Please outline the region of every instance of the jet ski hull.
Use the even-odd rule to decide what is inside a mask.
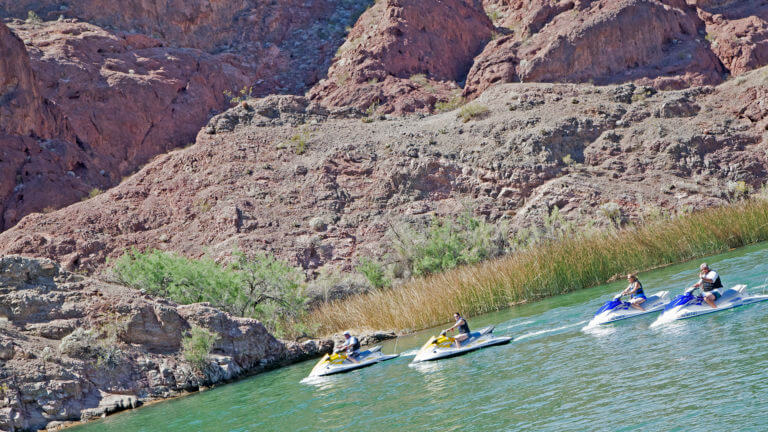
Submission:
[[[360,352],[358,358],[358,363],[353,363],[348,360],[344,360],[340,363],[334,363],[328,355],[324,356],[315,366],[310,373],[308,377],[316,377],[325,376],[342,373],[364,368],[388,360],[398,357],[398,354],[386,355],[380,352],[381,346]]]
[[[587,324],[587,328],[598,325],[604,325],[631,318],[657,312],[663,310],[668,301],[668,291],[660,291],[647,298],[642,305],[645,310],[641,311],[630,306],[626,303],[622,302],[616,307],[597,313],[593,319]]]
[[[453,342],[447,347],[438,346],[434,344],[429,344],[435,339],[434,337],[423,347],[419,351],[414,358],[413,363],[443,359],[458,356],[480,349],[492,346],[506,344],[511,341],[512,337],[492,337],[493,326],[482,329],[477,332],[470,333],[470,338],[466,341],[462,342],[462,345],[458,348],[454,348]]]
[[[699,296],[693,296],[684,303],[675,305],[675,302],[680,303],[683,296],[679,296],[671,303],[666,308],[662,315],[650,326],[654,327],[669,322],[691,318],[731,309],[741,306],[751,304],[768,300],[768,295],[747,295],[746,290],[746,285],[737,285],[732,288],[724,290],[722,296],[714,302],[718,308],[713,308],[709,305]]]

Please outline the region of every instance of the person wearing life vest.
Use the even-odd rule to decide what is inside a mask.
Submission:
[[[455,312],[453,316],[456,321],[454,325],[451,327],[442,331],[441,334],[445,334],[455,329],[458,329],[458,334],[454,338],[456,348],[459,348],[461,342],[468,339],[470,334],[470,330],[468,325],[466,321],[459,312]]]
[[[709,268],[709,266],[705,263],[701,263],[700,268],[699,281],[692,287],[699,288],[702,290],[703,297],[707,304],[713,308],[717,308],[715,301],[721,297],[721,293],[718,289],[723,287],[719,274],[715,271]]]
[[[344,344],[339,347],[338,351],[346,350],[347,359],[354,363],[359,363],[356,359],[359,355],[360,343],[356,337],[351,335],[349,331],[344,331],[343,334],[346,340]]]
[[[631,298],[629,302],[630,306],[639,310],[644,311],[644,308],[640,305],[645,302],[647,299],[644,293],[643,288],[641,283],[635,274],[628,274],[627,279],[629,283],[628,287],[623,291],[622,291],[621,295],[631,295]]]

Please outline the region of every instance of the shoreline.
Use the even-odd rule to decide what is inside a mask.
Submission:
[[[522,302],[528,302],[595,286],[614,280],[620,275],[632,272],[641,272],[676,264],[768,240],[768,199],[754,198],[726,206],[707,209],[690,214],[615,230],[589,232],[544,242],[503,257],[413,280],[394,288],[376,291],[325,304],[311,314],[307,321],[320,324],[322,333],[331,333],[346,328],[402,328],[415,330],[428,328],[439,324],[455,310],[469,316],[501,310]]]
[[[291,362],[282,362],[258,371],[251,372],[233,379],[218,382],[209,386],[202,386],[196,390],[182,390],[179,394],[165,398],[155,398],[139,401],[142,403],[134,408],[129,407],[112,411],[101,416],[90,418],[86,420],[80,420],[70,421],[48,430],[70,430],[75,427],[84,425],[113,416],[181,398],[187,397],[224,386],[246,380],[262,373],[273,371],[302,362],[317,359],[323,355],[319,354]],[[360,337],[365,337],[371,334],[383,333],[395,335],[385,339],[372,340],[362,346],[371,346],[382,341],[413,335],[426,329],[409,329],[409,331],[383,332],[371,332]],[[536,303],[551,298],[573,293],[567,292],[533,299],[525,299],[510,305],[506,308],[486,312],[482,314],[502,311],[524,305]],[[689,259],[665,264],[642,270],[640,272],[648,272],[686,263],[703,257],[693,257]],[[735,248],[731,248],[718,254],[767,242],[765,241]],[[615,282],[617,279],[612,279],[596,286]],[[330,338],[334,335],[326,335],[322,338]]]

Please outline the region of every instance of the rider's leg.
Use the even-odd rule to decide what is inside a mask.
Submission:
[[[645,302],[645,299],[641,298],[638,298],[631,302],[630,305],[634,308],[642,311],[646,310],[640,305]]]
[[[715,303],[715,296],[712,294],[708,294],[704,296],[704,299],[708,305],[709,305],[713,308],[717,308],[717,307]]]

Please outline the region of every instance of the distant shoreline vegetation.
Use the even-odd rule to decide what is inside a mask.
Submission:
[[[511,306],[602,284],[630,271],[643,271],[689,260],[768,240],[768,199],[754,198],[729,205],[671,217],[658,217],[641,224],[606,230],[586,229],[580,232],[572,229],[562,230],[557,237],[542,237],[504,256],[480,262],[469,260],[459,263],[466,265],[416,278],[390,289],[382,289],[322,304],[303,318],[322,334],[329,334],[344,329],[387,329],[416,331],[443,323],[453,312],[459,310],[468,315],[475,315],[507,308]]]

